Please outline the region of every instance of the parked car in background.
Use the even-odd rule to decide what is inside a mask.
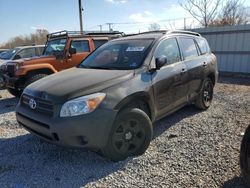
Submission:
[[[10,49],[0,49],[0,58],[2,53],[3,55],[3,52],[5,52],[9,50]]]
[[[240,164],[242,175],[244,179],[246,184],[249,186],[250,186],[250,125],[249,125],[244,134],[244,136],[242,140],[240,152]]]
[[[97,48],[108,41],[112,39],[117,38],[122,36],[120,32],[104,33],[89,33],[84,35],[79,32],[72,32],[63,31],[59,32],[48,34],[48,37],[43,56],[26,59],[23,59],[9,62],[5,68],[6,70],[4,75],[5,85],[10,93],[15,96],[19,97],[25,87],[34,82],[40,79],[49,75],[66,69],[71,68],[77,65],[92,52]]]
[[[0,55],[0,65],[7,62],[14,60],[25,58],[28,58],[36,56],[40,56],[44,53],[43,52],[45,45],[35,45],[31,46],[22,46],[11,49],[4,52],[4,54]]]
[[[217,81],[218,75],[216,56],[212,54],[205,38],[201,37],[198,33],[179,31],[162,31],[145,33],[113,40],[105,44],[92,53],[77,67],[49,76],[30,85],[24,90],[16,109],[16,114],[18,123],[32,133],[50,142],[67,146],[94,148],[101,151],[103,155],[112,160],[117,161],[122,160],[128,157],[143,154],[149,146],[153,133],[152,123],[188,104],[193,103],[200,109],[204,110],[210,107],[213,97],[213,88]]]
[[[0,89],[5,89],[5,81],[4,74],[6,70],[7,64],[9,62],[11,62],[15,60],[19,60],[23,58],[30,58],[36,56],[41,56],[43,53],[45,45],[33,45],[31,46],[22,46],[18,47],[5,51],[0,54]]]

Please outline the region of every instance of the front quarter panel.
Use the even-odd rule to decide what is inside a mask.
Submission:
[[[151,113],[153,110],[153,93],[151,85],[151,79],[152,75],[145,69],[139,73],[135,73],[134,77],[131,79],[124,82],[111,87],[104,90],[103,92],[106,93],[106,98],[103,103],[103,106],[105,106],[105,108],[114,109],[112,110],[118,111],[128,105],[131,105],[131,102],[134,102],[138,100],[148,100],[146,101],[149,105]]]

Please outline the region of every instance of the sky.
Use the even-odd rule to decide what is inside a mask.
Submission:
[[[146,31],[151,23],[159,23],[162,29],[183,29],[184,17],[187,18],[186,23],[190,26],[197,24],[195,21],[179,4],[182,0],[82,0],[84,10],[83,13],[83,24],[84,30],[99,30],[101,24],[103,30],[108,30],[108,25],[104,23],[117,23],[112,26],[113,30],[119,30],[128,33],[132,33]],[[68,30],[72,31],[79,30],[79,23],[78,0],[0,0],[0,44],[8,41],[9,39],[19,35],[26,35],[36,31],[36,29],[46,29],[50,32],[53,32],[63,30]]]

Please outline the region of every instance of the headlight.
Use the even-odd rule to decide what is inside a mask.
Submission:
[[[19,64],[15,64],[15,70],[18,71],[20,67],[20,65]]]
[[[106,94],[102,93],[95,93],[97,94],[93,94],[77,98],[69,101],[63,104],[63,105],[60,112],[60,117],[69,117],[76,116],[93,112],[105,98]]]

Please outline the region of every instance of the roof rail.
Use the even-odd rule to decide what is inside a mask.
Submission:
[[[199,33],[190,31],[180,30],[170,30],[172,31],[168,31],[167,34],[186,34],[198,36],[201,36]]]
[[[111,32],[103,31],[105,32],[95,31],[82,31],[84,32],[78,31],[68,31],[65,30],[61,31],[48,34],[47,37],[48,38],[50,38],[48,39],[60,37],[67,36],[65,37],[72,36],[76,36],[93,35],[99,36],[102,35],[117,35],[124,36],[124,33],[123,32],[115,31]]]
[[[198,33],[189,31],[181,30],[158,30],[154,31],[151,31],[143,32],[135,34],[129,34],[125,36],[130,36],[144,34],[158,34],[156,33],[165,34],[186,34],[198,36],[202,36]]]
[[[169,31],[165,30],[156,30],[154,31],[149,31],[138,33],[139,34],[149,34],[160,33],[165,34]]]

